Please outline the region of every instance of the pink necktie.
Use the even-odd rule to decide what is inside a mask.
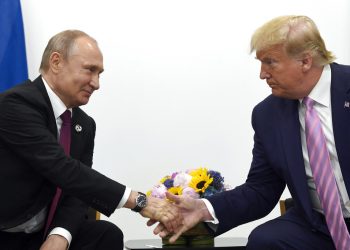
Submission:
[[[60,117],[62,120],[62,124],[60,132],[60,137],[59,141],[64,150],[67,156],[70,154],[71,131],[71,112],[67,109]],[[61,195],[62,191],[59,187],[57,187],[55,195],[51,204],[46,224],[44,233],[44,237],[47,235],[48,229],[52,222],[58,203],[59,199]]]
[[[326,146],[326,140],[322,129],[320,120],[313,106],[315,101],[306,96],[303,100],[303,102],[306,106],[305,123],[306,139],[310,165],[311,167],[316,187],[324,213],[327,225],[333,241],[337,250],[350,250],[350,236],[345,223],[342,212],[340,203],[340,199],[335,179],[330,160],[329,152]]]

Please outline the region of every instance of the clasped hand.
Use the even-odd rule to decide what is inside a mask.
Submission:
[[[183,196],[178,196],[167,192],[166,195],[168,201],[151,197],[149,199],[149,205],[140,213],[145,217],[151,218],[147,223],[148,226],[151,226],[158,222],[159,222],[153,231],[155,235],[158,235],[163,238],[168,235],[172,235],[168,241],[172,243],[176,241],[181,234],[192,228],[197,224],[202,221],[208,220],[212,218],[208,211],[206,206],[202,200]]]

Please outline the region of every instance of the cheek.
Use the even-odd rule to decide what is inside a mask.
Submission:
[[[84,88],[88,83],[88,77],[85,75],[81,74],[76,76],[73,78],[73,83],[74,87],[77,91]]]

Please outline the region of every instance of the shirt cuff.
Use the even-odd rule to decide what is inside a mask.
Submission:
[[[72,234],[71,236],[70,232],[65,229],[61,227],[57,227],[55,228],[50,232],[48,236],[53,235],[59,235],[63,237],[68,241],[68,246],[67,248],[68,250],[71,243],[72,239]]]
[[[207,208],[207,209],[213,218],[213,220],[208,220],[204,222],[209,222],[215,224],[219,224],[219,222],[216,216],[215,212],[211,203],[206,199],[202,198],[201,200],[204,202]]]
[[[124,194],[117,207],[117,209],[122,208],[124,206],[128,199],[131,193],[131,188],[127,187],[126,188]]]

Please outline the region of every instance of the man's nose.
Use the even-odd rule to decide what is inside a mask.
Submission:
[[[91,81],[90,84],[94,90],[96,90],[100,88],[99,79],[98,77],[94,77]]]
[[[267,72],[267,71],[262,68],[261,67],[260,74],[260,79],[262,79],[262,80],[271,78],[271,74]]]
[[[92,89],[96,90],[100,88],[99,80],[99,76],[98,74],[94,74],[90,82],[90,85],[94,88]]]

